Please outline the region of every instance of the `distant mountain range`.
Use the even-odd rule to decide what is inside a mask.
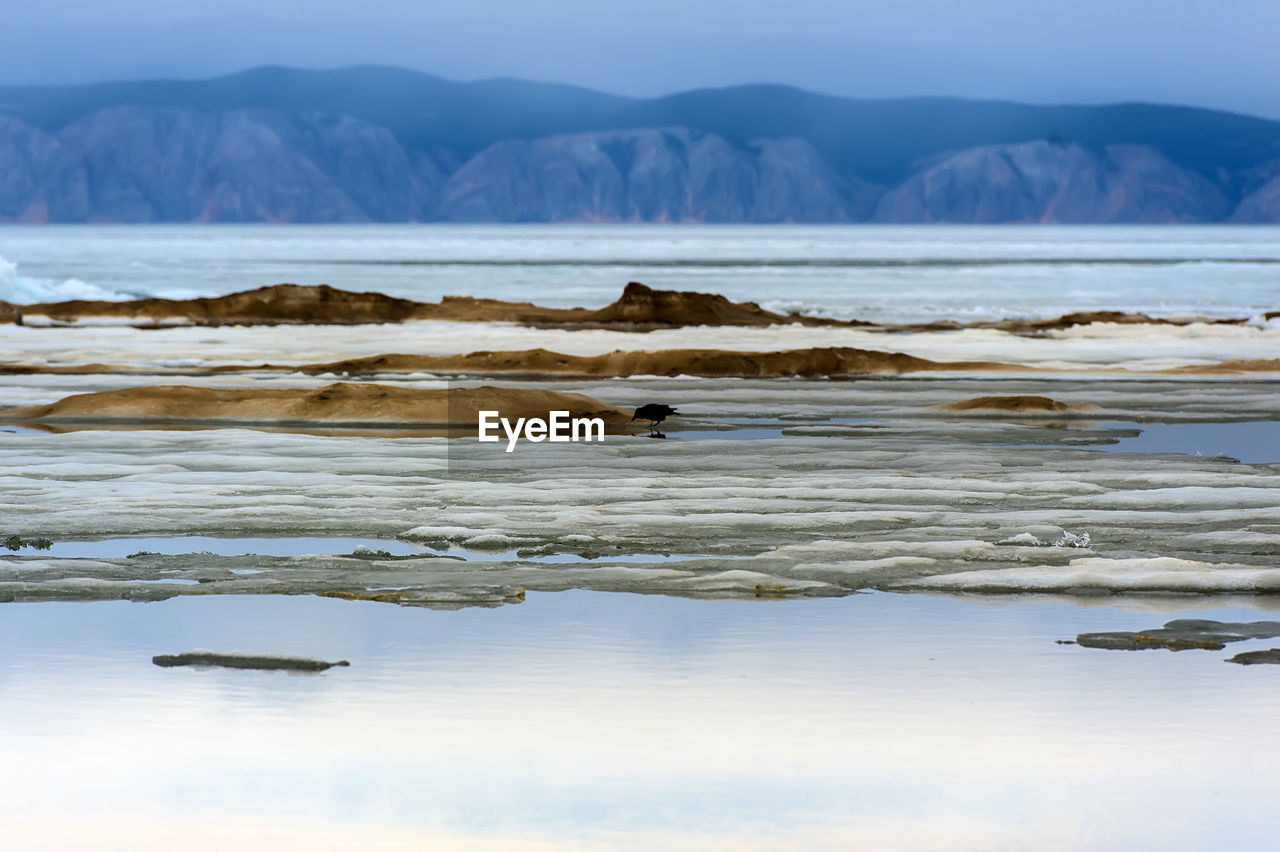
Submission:
[[[1280,222],[1280,122],[1209,110],[1144,104],[1051,107],[939,98],[855,101],[771,85],[698,90],[656,99],[624,98],[572,87],[505,80],[457,83],[393,68],[361,67],[331,71],[262,68],[206,81],[158,81],[53,87],[0,88],[0,221],[58,222],[261,221],[314,222],[404,221],[1011,222]]]

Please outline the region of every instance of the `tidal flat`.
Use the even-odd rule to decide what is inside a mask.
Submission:
[[[139,245],[133,231],[78,231],[87,253],[74,264],[39,232],[0,235],[38,259],[39,278],[14,278],[48,319],[0,326],[0,684],[0,748],[15,770],[0,781],[9,836],[62,848],[228,848],[245,840],[310,848],[781,848],[1007,849],[1260,848],[1280,830],[1266,794],[1276,785],[1276,612],[1280,610],[1280,333],[1267,233],[1194,230],[1179,247],[1161,229],[1021,230],[717,229],[670,245],[671,230],[550,229],[526,269],[512,253],[532,245],[522,229],[225,230],[215,240],[227,257],[203,267],[188,292],[160,284],[208,253],[201,230],[158,229],[176,260]],[[254,308],[262,270],[333,274],[401,298],[435,302],[464,280],[449,258],[466,260],[463,291],[508,319],[257,324],[242,313],[182,324],[194,298]],[[610,412],[603,443],[489,445],[475,441],[476,398]],[[391,303],[378,293],[337,295],[307,278],[268,317],[276,323],[298,304]],[[104,283],[90,309],[57,298],[69,275]],[[729,294],[618,289],[620,274]],[[656,429],[627,417],[646,402],[680,410]],[[173,327],[131,327],[150,296]],[[680,306],[699,306],[698,325],[677,322]],[[441,263],[385,265],[435,251]]]
[[[12,600],[161,599],[172,595],[318,593],[440,607],[518,602],[526,591],[585,589],[704,596],[840,596],[863,590],[945,589],[963,592],[1280,593],[1280,459],[1269,439],[1280,422],[1280,383],[1263,378],[1178,379],[911,378],[851,382],[670,379],[522,383],[524,387],[596,394],[625,409],[655,397],[689,401],[661,441],[641,427],[596,444],[523,444],[512,453],[466,438],[307,434],[193,421],[178,431],[144,420],[7,434],[0,463],[8,535],[49,538],[53,545],[0,555],[0,595]],[[953,410],[947,403],[994,390],[1000,400],[1033,400],[1010,410]],[[10,376],[0,380],[18,395],[50,378]],[[322,382],[265,372],[259,382]]]

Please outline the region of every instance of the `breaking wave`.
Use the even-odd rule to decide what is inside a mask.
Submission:
[[[74,278],[60,280],[30,277],[18,275],[18,265],[0,254],[0,300],[16,304],[26,304],[76,299],[121,301],[133,298],[130,294],[108,289]]]

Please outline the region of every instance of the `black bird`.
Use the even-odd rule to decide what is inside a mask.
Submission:
[[[656,430],[657,425],[671,415],[678,414],[676,409],[664,404],[648,403],[636,409],[632,418],[632,422],[638,419],[650,421],[652,429]]]

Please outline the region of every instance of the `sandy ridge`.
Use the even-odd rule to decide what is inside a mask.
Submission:
[[[935,361],[903,353],[847,347],[816,347],[804,349],[768,351],[743,351],[712,349],[620,350],[593,356],[572,355],[545,349],[481,351],[455,355],[392,353],[313,364],[233,364],[171,368],[151,368],[120,364],[89,363],[81,364],[0,363],[0,375],[86,375],[103,374],[200,375],[236,372],[271,371],[354,376],[417,372],[451,375],[605,378],[645,375],[720,378],[835,378],[945,371],[1079,373],[1081,369],[1049,369],[1005,362],[983,361]],[[1092,368],[1083,372],[1152,375],[1229,375],[1280,373],[1280,359],[1254,359],[1141,371],[1118,368]]]
[[[1034,395],[993,395],[976,397],[938,406],[937,409],[958,412],[988,412],[992,411],[1026,413],[1060,413],[1098,411],[1100,406],[1089,403],[1069,404],[1046,396]]]
[[[1248,322],[1248,318],[1153,317],[1146,314],[1109,311],[1075,312],[1048,319],[1008,319],[962,323],[950,321],[910,324],[885,324],[771,312],[752,302],[734,302],[719,294],[656,289],[630,281],[617,301],[601,309],[543,307],[529,303],[470,297],[446,296],[439,302],[429,303],[394,297],[376,291],[354,292],[323,285],[277,284],[218,297],[175,300],[155,297],[124,301],[75,300],[24,305],[0,302],[0,322],[65,326],[104,320],[142,327],[181,325],[215,326],[228,325],[340,324],[345,325],[415,321],[499,322],[546,328],[599,329],[640,332],[688,326],[764,326],[794,324],[816,327],[862,327],[889,332],[941,331],[981,328],[1033,335],[1093,323],[1188,325],[1194,323],[1238,325]],[[1279,311],[1265,314],[1264,319],[1280,317]]]
[[[0,417],[22,420],[53,421],[107,421],[158,420],[170,422],[273,423],[289,422],[364,425],[398,425],[415,424],[461,427],[459,434],[474,434],[480,410],[499,410],[505,418],[546,417],[551,410],[568,410],[573,417],[598,417],[604,420],[608,433],[619,433],[628,427],[632,412],[582,394],[501,387],[417,389],[366,383],[336,383],[316,388],[272,388],[228,389],[175,385],[145,386],[73,395],[46,405],[0,410]]]
[[[300,366],[297,371],[312,374],[326,373],[356,375],[383,372],[431,372],[451,374],[523,374],[598,377],[623,377],[639,375],[755,378],[848,376],[954,370],[1023,370],[1021,366],[985,361],[939,362],[901,353],[842,347],[828,347],[793,350],[745,352],[715,349],[619,350],[596,356],[569,355],[544,349],[504,351],[480,351],[462,355],[435,356],[408,354],[390,354]]]

